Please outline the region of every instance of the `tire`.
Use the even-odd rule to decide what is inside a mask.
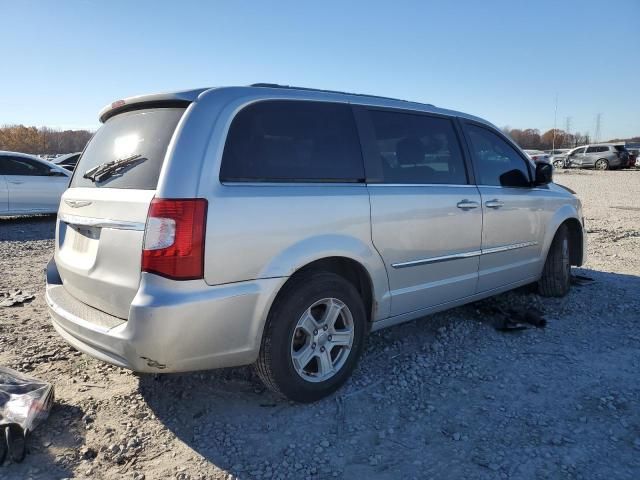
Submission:
[[[542,275],[538,283],[538,290],[541,295],[547,297],[563,297],[570,291],[570,274],[571,270],[569,246],[569,234],[567,225],[561,225],[556,233],[549,250],[545,263]]]
[[[336,274],[322,271],[317,271],[302,274],[290,280],[278,296],[268,315],[255,370],[265,385],[269,389],[294,401],[305,403],[316,401],[332,393],[342,386],[354,369],[363,349],[368,330],[367,319],[362,299],[353,284]],[[323,318],[330,317],[330,310],[338,313],[335,322],[330,326],[331,321],[323,322]],[[342,342],[338,346],[331,342]],[[348,337],[351,343],[346,345]]]
[[[555,169],[559,169],[564,168],[564,162],[561,160],[557,160],[553,162],[553,166]]]
[[[609,162],[605,159],[598,159],[595,163],[594,167],[598,170],[608,170],[609,168]]]

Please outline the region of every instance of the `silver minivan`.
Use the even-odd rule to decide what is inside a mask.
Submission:
[[[572,192],[551,182],[551,165],[533,162],[492,124],[476,117],[423,104],[372,96],[262,84],[245,87],[214,88],[129,98],[110,105],[99,114],[102,125],[85,149],[59,207],[54,256],[47,268],[46,298],[54,327],[71,345],[101,360],[141,372],[176,372],[253,364],[267,386],[295,401],[310,402],[337,390],[354,369],[369,332],[536,282],[542,295],[561,296],[569,291],[571,265],[582,265],[586,249],[581,203]]]

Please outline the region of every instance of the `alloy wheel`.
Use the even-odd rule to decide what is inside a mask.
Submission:
[[[344,302],[335,298],[324,298],[311,305],[302,315],[298,321],[293,333],[290,352],[294,368],[300,377],[309,382],[321,382],[329,379],[338,373],[347,360],[354,341],[354,326],[351,312]]]

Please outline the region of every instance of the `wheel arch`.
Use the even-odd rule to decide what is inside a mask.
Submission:
[[[545,238],[544,251],[544,255],[543,260],[546,260],[551,244],[561,226],[566,225],[569,233],[570,261],[572,266],[580,266],[584,263],[585,257],[585,239],[583,225],[575,210],[560,209],[555,215]],[[541,263],[544,265],[544,261]]]
[[[260,278],[288,277],[278,292],[279,293],[293,276],[298,275],[301,271],[315,268],[333,272],[341,275],[356,285],[367,285],[366,294],[371,308],[367,308],[369,318],[373,321],[388,317],[390,310],[390,291],[386,269],[381,257],[372,245],[366,243],[360,239],[352,236],[331,234],[310,237],[289,246],[278,255],[272,258],[260,273]]]
[[[334,273],[342,277],[353,285],[359,293],[363,301],[369,324],[376,319],[377,311],[379,306],[376,300],[376,291],[372,277],[366,267],[358,261],[352,258],[344,256],[328,256],[313,260],[299,267],[287,280],[280,288],[273,301],[271,307],[271,309],[276,302],[289,283],[300,276],[315,271],[321,272],[321,271]]]

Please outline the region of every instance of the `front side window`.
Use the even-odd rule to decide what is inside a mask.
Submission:
[[[470,140],[472,153],[477,166],[478,184],[482,185],[512,187],[527,187],[531,185],[529,170],[524,160],[512,146],[495,133],[488,129],[474,125],[467,124],[466,128]]]
[[[261,182],[363,182],[365,177],[361,151],[354,119],[350,107],[345,104],[305,101],[278,100],[257,102],[241,110],[232,121],[225,145],[220,173],[220,181]]]
[[[45,176],[49,174],[49,168],[45,165],[39,162],[25,158],[5,156],[6,157],[0,157],[0,174],[7,175],[39,176]]]
[[[573,151],[570,155],[576,155],[584,153],[586,149],[586,147],[582,147]]]
[[[463,156],[452,121],[446,118],[409,113],[380,110],[370,110],[369,114],[373,125],[377,152],[382,166],[383,183],[400,184],[467,184],[467,179]]]

